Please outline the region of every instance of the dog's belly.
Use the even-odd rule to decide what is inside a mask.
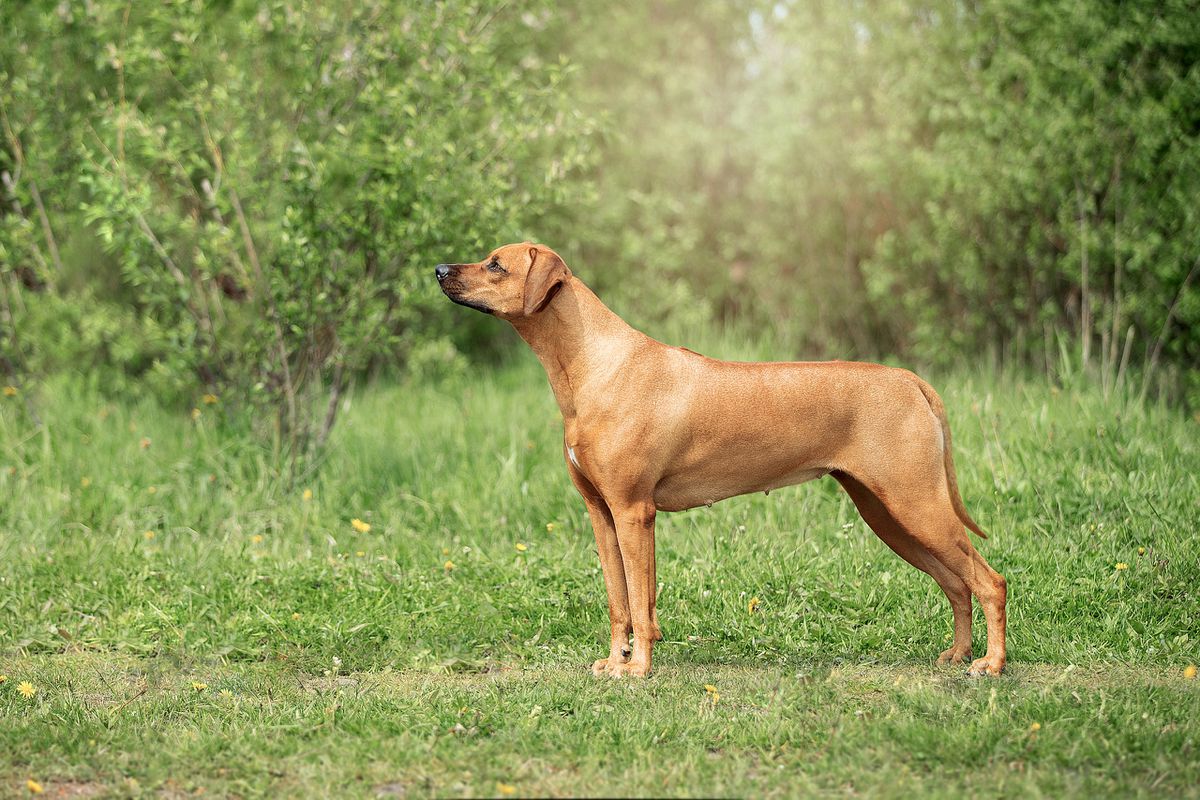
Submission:
[[[657,509],[663,511],[679,511],[708,505],[731,497],[794,485],[817,479],[829,473],[830,469],[821,467],[796,469],[768,477],[753,475],[735,465],[730,465],[727,471],[718,474],[708,470],[674,474],[663,478],[656,487],[654,493],[654,502]]]

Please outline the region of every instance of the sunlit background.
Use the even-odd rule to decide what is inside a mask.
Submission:
[[[3,202],[0,206],[3,370],[13,384],[68,369],[118,387],[132,380],[167,399],[209,391],[275,407],[320,405],[362,376],[436,373],[504,356],[515,341],[498,324],[447,305],[430,278],[433,264],[477,259],[499,243],[530,238],[557,248],[575,271],[638,328],[722,356],[880,359],[936,368],[980,361],[1059,379],[1083,374],[1102,387],[1197,406],[1199,350],[1200,17],[1189,2],[1012,1],[736,2],[216,2],[88,2],[6,3],[0,13]]]

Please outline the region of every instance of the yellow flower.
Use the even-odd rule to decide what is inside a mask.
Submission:
[[[11,385],[6,385],[3,389],[3,393],[5,397],[12,397],[17,396],[18,392],[17,388]]]
[[[251,536],[251,542],[255,544],[263,543],[264,539],[263,535],[259,534],[255,534]]]
[[[1033,722],[1029,727],[1029,731],[1033,734],[1041,729],[1041,724],[1038,722]]]
[[[759,608],[762,602],[756,597],[752,597],[749,602],[747,607],[749,613],[754,614]]]
[[[302,501],[308,502],[312,500],[313,496],[313,492],[310,488],[306,488],[302,494]]]
[[[6,683],[8,679],[6,675],[4,675],[0,674],[0,684],[2,684]]]
[[[1123,571],[1128,569],[1128,564],[1124,562],[1117,562],[1115,565],[1115,569],[1118,571]]]
[[[302,615],[298,612],[293,612],[292,616],[290,617],[294,620],[300,620]]]
[[[704,687],[705,691],[709,693],[716,693],[718,690],[714,685],[710,684],[705,684]]]
[[[41,794],[44,790],[41,784],[32,779],[28,779],[26,784],[28,791],[32,794]]]
[[[503,795],[513,795],[517,792],[516,786],[500,782],[502,783],[497,783],[497,791]]]
[[[92,481],[90,477],[85,477],[81,478],[80,484],[82,488],[87,488],[91,485]]]
[[[147,530],[143,532],[143,537],[147,540],[151,540],[155,538],[155,532],[151,530]]]
[[[37,690],[35,686],[27,681],[23,681],[17,685],[17,689],[20,694],[27,699],[31,698],[36,694]]]
[[[198,692],[202,692],[209,688],[207,684],[203,682],[193,681],[191,685],[193,689]]]
[[[519,542],[514,546],[518,552],[524,552],[529,548],[523,543]]]
[[[546,528],[547,532],[552,532],[555,528],[555,523],[551,522],[546,524]]]
[[[227,700],[232,698],[233,696],[232,692],[227,689],[222,689],[219,693],[220,697]]]
[[[1138,547],[1138,554],[1140,555],[1144,555],[1147,549],[1143,546],[1139,546],[1141,547]]]
[[[150,494],[156,494],[157,492],[157,487],[153,486],[149,486],[146,491]]]
[[[1197,667],[1193,664],[1189,664],[1183,671],[1183,677],[1188,680],[1194,680],[1197,676]]]
[[[355,518],[350,521],[352,526],[358,533],[368,533],[371,529],[371,525],[358,518]]]
[[[447,572],[451,571],[455,569],[455,565],[451,560],[447,560],[444,565],[444,570]]]
[[[361,557],[365,556],[365,551],[359,550],[360,551],[356,551],[356,556]]]
[[[212,405],[218,403],[218,397],[213,394],[209,393],[202,396],[202,402],[207,405]]]
[[[201,416],[202,413],[199,408],[193,408],[191,411],[191,418],[194,420],[198,420]]]
[[[711,684],[705,684],[704,688],[707,694],[707,698],[714,707],[719,702],[720,694],[716,687]]]

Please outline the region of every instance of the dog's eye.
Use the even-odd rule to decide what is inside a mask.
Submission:
[[[505,273],[506,271],[499,263],[497,260],[494,260],[489,263],[487,267],[489,271],[497,273]]]

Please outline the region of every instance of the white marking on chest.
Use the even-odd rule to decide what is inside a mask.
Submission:
[[[577,469],[582,469],[577,458],[573,447],[568,446],[567,451],[568,457],[570,461]]]

